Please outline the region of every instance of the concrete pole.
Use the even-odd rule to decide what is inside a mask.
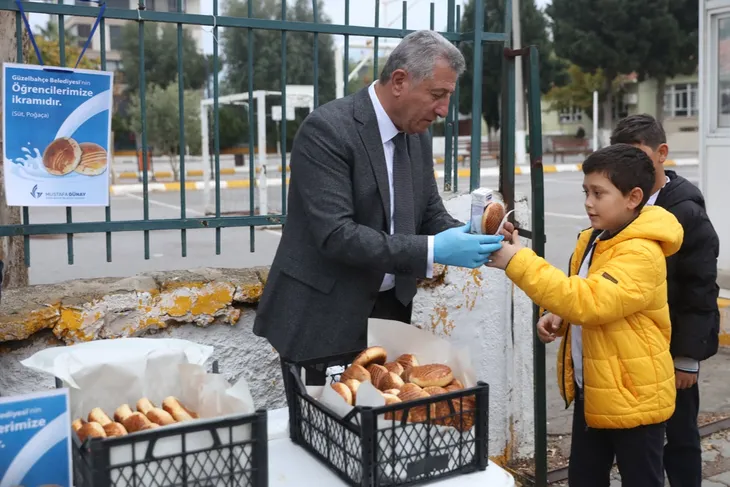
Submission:
[[[594,91],[593,94],[593,149],[594,151],[598,150],[598,133],[599,131],[598,126],[599,110],[598,91]]]
[[[526,134],[524,94],[523,86],[522,63],[522,57],[517,57],[515,61],[515,73],[516,89],[515,93],[516,113],[516,122],[515,126],[516,130],[515,150],[516,164],[521,165],[526,164],[526,147],[525,140]],[[513,49],[521,49],[521,43],[520,0],[512,0],[512,13]]]
[[[208,116],[208,105],[202,100],[200,108],[200,116],[202,145],[201,149],[202,159],[202,166],[204,182],[203,191],[203,198],[204,204],[203,211],[206,215],[210,208],[210,185],[212,177],[209,151]]]

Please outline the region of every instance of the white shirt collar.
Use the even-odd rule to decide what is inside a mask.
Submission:
[[[398,130],[382,106],[375,91],[375,85],[377,81],[375,81],[368,87],[368,92],[375,110],[380,134],[383,144],[389,141],[398,134]]]
[[[660,192],[666,185],[670,183],[670,178],[666,175],[665,185],[653,194],[652,194],[647,202],[647,206],[653,206],[656,202],[657,199]]]

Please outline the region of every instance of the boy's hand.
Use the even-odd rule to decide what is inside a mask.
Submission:
[[[502,243],[502,248],[499,250],[491,254],[487,266],[504,270],[517,252],[523,248],[522,244],[521,244],[517,230],[513,230],[509,242],[507,236]]]
[[[512,241],[512,237],[515,230],[513,223],[506,221],[504,224],[500,234],[503,235],[506,242],[510,242]]]
[[[538,337],[542,343],[547,344],[553,342],[556,337],[555,333],[557,332],[561,324],[562,320],[560,317],[551,313],[547,313],[540,318],[537,324],[537,329]]]
[[[691,372],[686,372],[679,370],[675,369],[675,377],[676,387],[678,390],[690,388],[696,384],[698,374]]]

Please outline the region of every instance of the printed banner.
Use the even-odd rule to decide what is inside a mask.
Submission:
[[[51,68],[41,66],[5,63],[3,67],[3,101],[4,181],[8,206],[105,206],[109,205],[111,150],[111,126],[113,95],[113,73],[109,72],[77,69]]]
[[[56,389],[45,392],[13,397],[0,397],[0,487],[33,486],[72,487],[71,450],[71,423],[69,413],[69,400],[68,389]]]

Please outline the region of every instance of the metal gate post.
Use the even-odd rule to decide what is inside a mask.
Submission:
[[[482,76],[483,51],[482,40],[482,35],[484,27],[484,0],[475,0],[473,44],[473,78],[472,82],[471,139],[470,170],[470,192],[480,187],[481,127]]]

